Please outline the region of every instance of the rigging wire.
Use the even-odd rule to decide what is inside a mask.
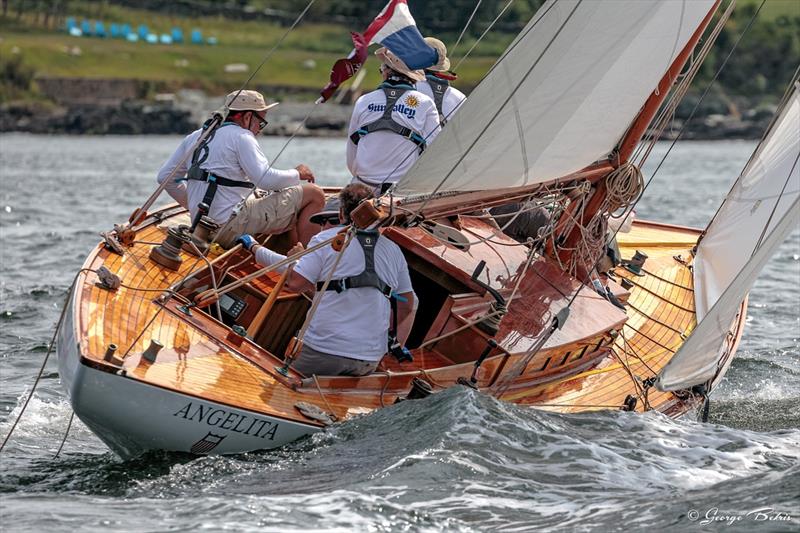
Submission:
[[[761,4],[752,17],[745,28],[736,41],[730,51],[695,105],[686,121],[657,166],[657,167],[643,188],[642,193],[633,205],[635,207],[644,195],[644,193],[657,175],[664,162],[694,116],[699,107],[724,68],[743,37],[749,30],[759,13],[764,4],[765,0],[762,0]],[[544,340],[535,344],[530,351],[536,350],[531,354],[526,354],[524,358],[532,358],[540,349],[555,330],[551,328]],[[572,296],[566,307],[570,308],[586,284],[582,283]],[[611,242],[619,232],[619,227],[606,242]],[[593,267],[590,272],[594,270],[599,262],[599,257],[594,263]]]
[[[717,210],[705,228],[701,236],[705,234],[718,215],[723,206],[734,190],[737,183],[739,183],[743,175],[752,164],[756,157],[761,153],[766,139],[772,131],[777,121],[786,105],[793,90],[797,90],[796,86],[800,81],[800,64],[793,75],[792,80],[784,94],[778,107],[758,145],[749,158],[742,171],[727,194],[724,201],[718,206]],[[763,234],[759,241],[763,238]]]
[[[60,444],[53,458],[58,458],[65,444],[69,434],[74,419],[75,413],[73,409],[71,411],[67,426]]]
[[[88,269],[80,269],[74,277],[72,282],[69,287],[57,324],[46,353],[36,377],[30,392],[27,396],[18,414],[0,446],[0,452],[2,452],[26,410],[43,375],[45,368],[53,349],[58,334],[63,323],[66,311],[69,307],[69,302],[74,290],[78,277]]]
[[[466,60],[469,56],[507,9],[515,0],[509,0],[509,1],[472,46],[459,61],[452,70],[457,70],[464,60]],[[382,186],[389,178],[393,176],[398,169],[419,149],[415,146],[410,149],[406,155],[384,179],[375,187]],[[491,68],[482,78],[481,83],[492,72],[501,59],[517,45],[519,39],[511,44],[508,50],[504,54]],[[547,11],[525,32],[525,35],[534,28],[543,17],[547,14],[554,4],[551,4]],[[458,110],[460,106],[456,106],[444,117],[445,122],[449,121],[450,117]],[[426,142],[433,133],[433,131],[424,137]]]
[[[457,70],[463,62],[471,53],[488,33],[511,5],[512,5],[515,0],[509,0],[489,25],[463,56],[461,57],[452,70],[457,72]]]
[[[222,121],[223,117],[215,111],[212,122],[206,130],[201,134],[191,150],[187,151],[185,155],[158,187],[138,210],[134,212],[146,212],[165,189],[168,183],[174,178],[178,168],[182,166],[193,152],[205,141]],[[272,48],[265,55],[261,62],[236,93],[233,99],[239,96],[262,67],[299,23],[308,11],[317,0],[310,0],[303,10]],[[225,106],[224,111],[227,115],[227,106]]]
[[[457,39],[455,43],[451,48],[450,55],[453,56],[463,37],[465,33],[470,25],[478,10],[483,0],[478,0],[472,12],[460,34]]]
[[[553,36],[533,63],[490,119],[486,125],[460,156],[451,169],[434,189],[430,195],[435,195],[444,184],[452,175],[468,154],[498,117],[508,103],[516,94],[522,85],[528,78],[532,72],[539,63],[574,15],[583,2],[583,0],[579,0],[566,17]],[[430,199],[425,200],[415,212],[415,217],[418,216],[422,209],[426,206]],[[514,45],[522,40],[518,39]],[[532,30],[535,24],[528,30]],[[543,16],[538,20],[542,20]]]

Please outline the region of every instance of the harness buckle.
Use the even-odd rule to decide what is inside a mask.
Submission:
[[[334,289],[337,293],[341,293],[342,292],[347,288],[346,286],[345,279],[338,279],[336,280],[331,280],[330,284],[333,285]]]

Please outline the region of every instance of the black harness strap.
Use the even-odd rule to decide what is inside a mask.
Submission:
[[[444,126],[447,120],[443,112],[443,99],[446,92],[449,87],[449,81],[437,77],[432,75],[426,75],[426,78],[432,90],[434,100],[438,114],[439,114],[441,126]]]
[[[186,175],[187,180],[191,180],[207,182],[208,185],[202,202],[210,207],[216,194],[217,190],[219,186],[228,187],[236,187],[254,189],[256,185],[251,182],[234,180],[215,175],[201,168],[201,166],[207,159],[209,155],[209,149],[208,145],[215,135],[218,128],[211,132],[193,153],[190,167]],[[207,121],[203,127],[204,130],[208,128],[210,121]],[[220,128],[233,123],[223,123]]]
[[[328,285],[327,290],[333,290],[339,293],[347,289],[366,287],[371,287],[377,289],[386,297],[391,297],[392,292],[392,288],[379,277],[375,269],[374,256],[375,249],[380,233],[376,230],[357,230],[356,236],[361,247],[364,253],[365,261],[365,266],[364,271],[357,275],[339,279],[332,279]],[[325,282],[318,282],[316,286],[317,290],[321,290]]]
[[[410,89],[388,86],[382,87],[386,97],[386,104],[383,115],[377,120],[361,126],[350,136],[350,140],[357,146],[363,136],[376,131],[386,130],[391,131],[415,143],[418,147],[420,154],[424,151],[426,144],[425,138],[417,132],[396,122],[391,116],[396,102]]]
[[[364,252],[365,262],[365,268],[359,275],[330,281],[326,290],[333,290],[339,293],[347,289],[363,287],[370,287],[378,290],[390,300],[392,319],[388,333],[388,350],[400,361],[409,361],[413,359],[410,353],[397,341],[398,323],[398,296],[393,292],[392,288],[381,279],[375,270],[374,253],[380,234],[377,230],[357,230],[356,237]],[[318,282],[316,286],[318,291],[322,290],[325,282]]]

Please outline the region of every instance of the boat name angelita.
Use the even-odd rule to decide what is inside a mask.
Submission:
[[[245,415],[238,414],[210,406],[195,405],[191,402],[172,415],[202,424],[204,421],[207,425],[264,439],[274,440],[278,424],[265,419],[261,419]]]

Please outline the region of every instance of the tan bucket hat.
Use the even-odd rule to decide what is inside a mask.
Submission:
[[[383,47],[375,51],[375,55],[385,64],[393,70],[405,75],[415,81],[421,81],[425,79],[424,71],[420,70],[411,70],[401,59],[388,49]]]
[[[226,107],[231,111],[266,111],[278,105],[278,102],[267,105],[262,94],[256,91],[250,90],[237,90],[227,95],[225,102]]]
[[[441,72],[449,71],[451,65],[450,60],[447,56],[447,52],[446,45],[439,39],[431,37],[425,37],[424,40],[427,44],[436,50],[438,54],[438,62],[434,65],[427,67],[427,70]]]

